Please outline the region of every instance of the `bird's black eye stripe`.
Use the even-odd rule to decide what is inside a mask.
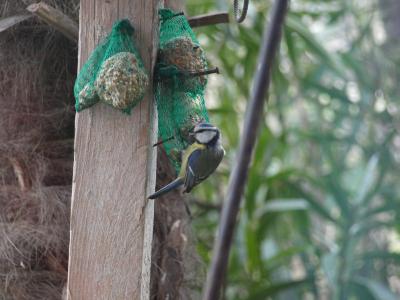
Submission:
[[[200,129],[194,132],[197,133],[198,133],[206,131],[212,131],[217,132],[218,130],[214,128],[203,128],[205,129]]]

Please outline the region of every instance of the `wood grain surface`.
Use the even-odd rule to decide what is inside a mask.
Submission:
[[[150,88],[143,101],[133,109],[130,116],[101,103],[81,112],[76,115],[75,152],[71,220],[71,233],[68,284],[68,299],[149,299],[149,290],[154,207],[153,201],[147,200],[147,196],[155,189],[156,152],[151,146],[156,140],[156,125],[155,106]],[[82,66],[95,46],[110,30],[115,20],[128,17],[135,28],[135,39],[147,70],[151,70],[155,60],[158,23],[157,7],[160,0],[81,0],[80,21],[79,65]]]

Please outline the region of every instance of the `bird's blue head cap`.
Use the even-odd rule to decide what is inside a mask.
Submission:
[[[214,126],[208,123],[198,123],[200,124],[196,125],[191,134],[198,143],[203,144],[210,145],[214,144],[218,141],[220,137],[220,133],[217,127]]]

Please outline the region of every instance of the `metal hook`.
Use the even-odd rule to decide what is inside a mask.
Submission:
[[[242,7],[240,15],[239,14],[238,0],[234,0],[234,12],[235,18],[237,22],[238,23],[242,23],[245,19],[247,15],[248,8],[249,2],[249,0],[244,0],[243,7]]]

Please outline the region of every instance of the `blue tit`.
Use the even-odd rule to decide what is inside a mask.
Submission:
[[[220,140],[220,132],[218,128],[208,123],[201,123],[196,125],[191,134],[195,141],[186,149],[183,155],[181,169],[179,175],[176,179],[153,194],[149,196],[149,199],[154,199],[164,194],[181,186],[185,187],[182,192],[186,193],[190,192],[195,186],[204,180],[216,170],[222,159],[225,153]]]

